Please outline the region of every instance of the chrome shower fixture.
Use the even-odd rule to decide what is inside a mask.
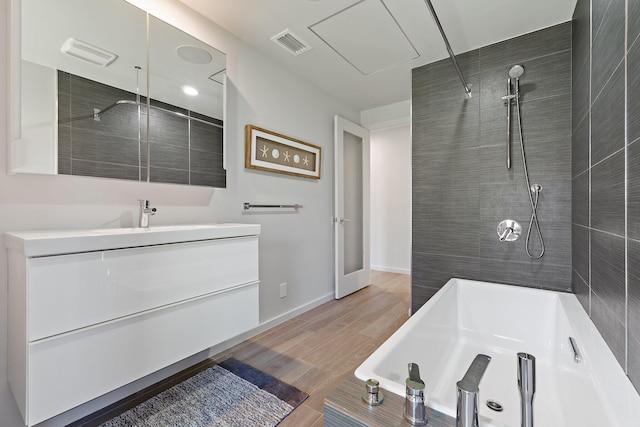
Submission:
[[[516,98],[519,94],[519,81],[520,77],[524,74],[524,68],[523,66],[518,64],[511,67],[510,71],[509,69],[509,74],[510,78],[509,80],[513,82],[514,90],[514,95]]]
[[[540,194],[542,187],[538,184],[532,184],[530,183],[525,151],[521,115],[519,85],[519,79],[523,76],[525,70],[522,65],[516,64],[509,69],[507,83],[507,94],[500,99],[504,100],[507,108],[507,132],[506,159],[507,169],[511,169],[511,100],[515,101],[518,131],[520,142],[523,166],[531,209],[531,216],[527,232],[525,247],[527,256],[532,259],[538,259],[542,257],[545,251],[544,242],[541,232],[537,214],[537,210]],[[534,255],[529,250],[531,236],[534,227],[540,241],[540,252]],[[502,240],[503,236],[499,234]],[[509,234],[504,234],[505,237]]]
[[[527,255],[532,259],[538,259],[543,256],[545,251],[544,242],[541,232],[537,214],[537,210],[540,194],[542,187],[538,184],[534,184],[529,186],[529,197],[531,205],[532,214],[531,215],[527,233],[525,246]],[[541,246],[539,254],[535,255],[532,255],[529,249],[531,235],[534,228],[536,229]],[[529,185],[528,172],[526,169],[526,162],[525,165],[525,175],[527,183]]]
[[[509,71],[509,76],[512,78],[517,78],[521,77],[524,73],[524,67],[521,65],[517,64],[517,65],[512,66],[510,70]]]
[[[507,170],[511,170],[511,100],[517,96],[512,93],[512,78],[507,78],[506,95],[500,98],[505,101],[505,104],[507,108],[506,119],[506,164]]]
[[[519,96],[519,79],[524,73],[524,67],[518,64],[511,67],[509,71],[509,77],[507,80],[507,86],[506,95],[500,98],[506,102],[507,112],[506,143],[506,163],[507,169],[511,169],[511,100]]]

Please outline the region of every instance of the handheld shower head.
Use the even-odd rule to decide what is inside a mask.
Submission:
[[[523,66],[518,64],[511,67],[509,71],[509,76],[516,79],[520,78],[524,73],[524,68]]]
[[[516,98],[519,96],[519,79],[524,73],[524,66],[518,64],[513,66],[509,69],[509,74],[510,78],[514,81],[515,92],[514,94]]]

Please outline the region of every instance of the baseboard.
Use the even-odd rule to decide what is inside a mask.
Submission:
[[[391,267],[383,266],[375,266],[371,265],[371,270],[394,273],[403,274],[407,274],[408,276],[411,272],[410,268],[408,269]]]

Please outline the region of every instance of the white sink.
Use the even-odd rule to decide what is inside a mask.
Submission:
[[[248,236],[260,234],[260,224],[242,224],[226,223],[224,224],[202,224],[190,225],[158,226],[147,228],[125,228],[49,231],[9,232],[4,235],[5,244],[7,248],[21,253],[28,257],[35,257],[124,248],[203,240]]]

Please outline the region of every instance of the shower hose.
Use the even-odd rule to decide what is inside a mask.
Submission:
[[[531,185],[528,172],[524,144],[519,100],[519,96],[517,93],[515,97],[518,122],[519,134],[523,164],[525,178],[528,191],[532,214],[531,215],[527,232],[525,247],[528,257],[532,259],[539,259],[544,255],[545,249],[544,243],[537,215],[537,209],[541,187],[541,186],[537,184]],[[529,250],[532,231],[534,227],[538,235],[540,242],[540,253],[533,255]]]

